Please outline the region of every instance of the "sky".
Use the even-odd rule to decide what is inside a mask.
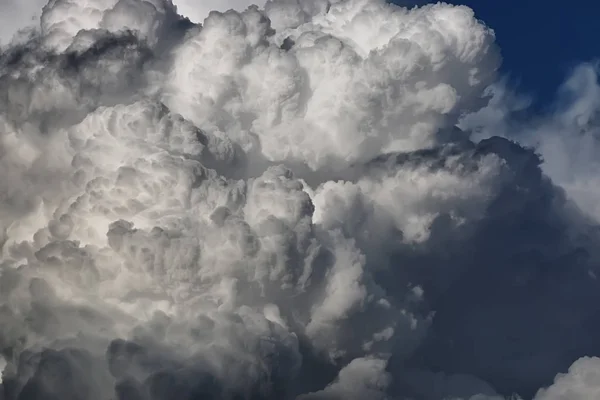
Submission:
[[[502,72],[508,75],[514,84],[518,85],[521,91],[529,93],[535,97],[534,106],[543,108],[548,105],[558,87],[574,67],[579,63],[592,61],[600,56],[600,45],[597,39],[597,22],[600,4],[593,0],[572,0],[568,2],[561,2],[554,0],[507,0],[503,1],[483,0],[450,0],[449,3],[467,5],[475,11],[476,17],[495,30],[497,42],[503,57]],[[423,0],[420,4],[432,2]],[[403,1],[396,1],[399,5]]]

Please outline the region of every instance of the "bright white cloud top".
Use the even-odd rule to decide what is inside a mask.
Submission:
[[[3,371],[0,399],[168,399],[291,399],[499,399],[514,392],[538,400],[593,397],[599,388],[590,379],[600,373],[598,358],[582,358],[561,375],[577,357],[600,355],[595,339],[600,330],[597,244],[600,238],[590,195],[573,188],[590,173],[574,159],[570,176],[555,166],[573,155],[554,144],[563,141],[585,148],[572,132],[583,126],[592,132],[599,103],[595,69],[578,70],[567,84],[577,101],[565,111],[536,124],[518,139],[538,147],[546,163],[532,150],[498,136],[515,137],[509,111],[519,104],[511,96],[485,100],[501,61],[493,32],[466,7],[438,4],[408,9],[377,0],[270,0],[256,7],[242,1],[204,2],[157,0],[50,0],[32,31],[9,40],[22,23],[1,31],[6,46],[0,55],[0,359]],[[542,135],[537,127],[551,126],[551,136]],[[584,72],[592,85],[580,85]],[[595,149],[593,134],[583,135]]]

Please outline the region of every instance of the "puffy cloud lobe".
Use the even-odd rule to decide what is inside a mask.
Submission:
[[[408,10],[379,0],[305,1],[273,0],[260,7],[209,13],[197,5],[194,24],[177,15],[175,5],[165,0],[51,0],[43,10],[39,32],[5,49],[0,57],[0,134],[0,218],[2,253],[0,268],[0,355],[3,398],[167,399],[175,393],[189,399],[305,399],[498,398],[488,381],[502,393],[514,391],[531,395],[574,359],[594,350],[595,315],[585,303],[597,293],[594,264],[596,235],[585,218],[540,171],[540,159],[532,150],[498,137],[476,143],[454,126],[461,112],[478,109],[482,89],[493,80],[498,61],[493,32],[477,21],[469,8],[438,4]],[[535,348],[532,322],[549,323],[546,305],[563,317]],[[568,322],[590,326],[590,331],[573,335],[575,346],[561,349]],[[545,393],[553,393],[589,367],[580,362]],[[531,332],[512,344],[511,322],[517,331]],[[484,313],[479,303],[491,305]]]
[[[264,6],[265,0],[250,1],[252,0],[207,0],[200,2],[193,0],[175,0],[173,2],[177,8],[178,13],[190,19],[195,23],[202,23],[211,11],[217,11],[224,12],[233,9],[238,11],[242,11],[252,5]]]
[[[41,17],[41,32],[46,42],[48,47],[61,51],[66,49],[70,45],[73,38],[82,30],[90,30],[99,28],[104,12],[114,6],[119,0],[93,0],[82,3],[65,0],[55,0],[50,2],[44,7],[44,11]]]
[[[205,22],[203,29],[192,35],[176,51],[173,69],[167,79],[165,103],[203,128],[222,130],[248,150],[259,151],[268,160],[278,162],[305,163],[312,169],[331,168],[340,169],[355,161],[366,161],[384,151],[417,149],[436,143],[436,133],[441,126],[452,123],[452,114],[468,106],[471,98],[492,78],[497,61],[493,48],[493,35],[487,28],[474,22],[471,10],[438,5],[409,11],[377,1],[352,1],[320,6],[315,2],[270,2],[264,12],[274,20],[272,24],[254,8],[242,13],[212,14]],[[213,46],[226,41],[227,45]]]
[[[597,358],[584,357],[575,362],[569,369],[568,373],[557,375],[554,384],[548,388],[540,390],[535,397],[535,400],[583,399],[593,398],[599,395],[600,389],[598,386],[598,374],[600,371],[600,360]]]
[[[330,229],[340,228],[348,232],[359,232],[366,229],[363,239],[381,243],[394,231],[400,234],[396,242],[422,242],[429,239],[431,225],[438,216],[448,215],[456,226],[482,216],[490,197],[499,181],[498,177],[503,169],[503,160],[489,154],[473,163],[466,154],[447,154],[434,154],[440,158],[430,159],[425,155],[405,160],[404,155],[392,156],[382,162],[374,162],[372,170],[356,182],[327,182],[318,189],[314,196],[314,202],[318,205],[315,215],[315,221]]]
[[[141,40],[146,40],[150,44],[156,44],[162,34],[161,30],[165,29],[172,20],[177,18],[174,6],[170,1],[162,0],[91,0],[82,2],[67,0],[51,0],[44,8],[41,18],[41,31],[45,46],[49,49],[60,52],[88,42],[85,37],[86,32],[100,29],[115,33],[127,30],[136,32]]]

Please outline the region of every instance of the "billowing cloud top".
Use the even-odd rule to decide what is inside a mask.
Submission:
[[[589,399],[598,388],[587,376],[600,371],[596,358],[581,358],[565,375],[555,376],[579,357],[598,353],[593,339],[600,329],[593,305],[599,299],[596,266],[597,223],[542,172],[542,160],[534,150],[497,136],[479,140],[457,127],[489,126],[483,91],[495,82],[500,59],[493,33],[467,8],[443,3],[408,9],[377,0],[271,0],[259,6],[234,1],[216,4],[223,12],[209,10],[214,4],[158,0],[51,0],[41,10],[38,26],[13,38],[0,54],[0,244],[0,399],[215,399],[466,399],[495,399],[514,393],[539,400],[559,399],[572,392]]]

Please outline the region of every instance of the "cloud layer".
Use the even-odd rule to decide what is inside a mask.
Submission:
[[[537,144],[534,133],[517,137],[510,114],[522,105],[495,85],[500,58],[493,33],[466,7],[439,4],[407,9],[378,0],[271,0],[259,6],[238,2],[202,5],[164,0],[52,0],[42,9],[36,29],[13,39],[0,53],[0,337],[1,399],[168,399],[175,393],[182,399],[432,399],[499,399],[512,394],[543,400],[593,396],[598,365],[598,349],[598,232],[591,194],[581,195],[576,184],[593,176],[581,159],[570,159],[574,178],[560,174],[569,151],[558,151],[557,141],[590,148],[563,135],[578,126],[592,142],[597,81],[594,68],[582,66],[564,86],[569,103],[551,118],[530,124],[553,128],[551,138]],[[497,94],[488,102],[486,89]]]

